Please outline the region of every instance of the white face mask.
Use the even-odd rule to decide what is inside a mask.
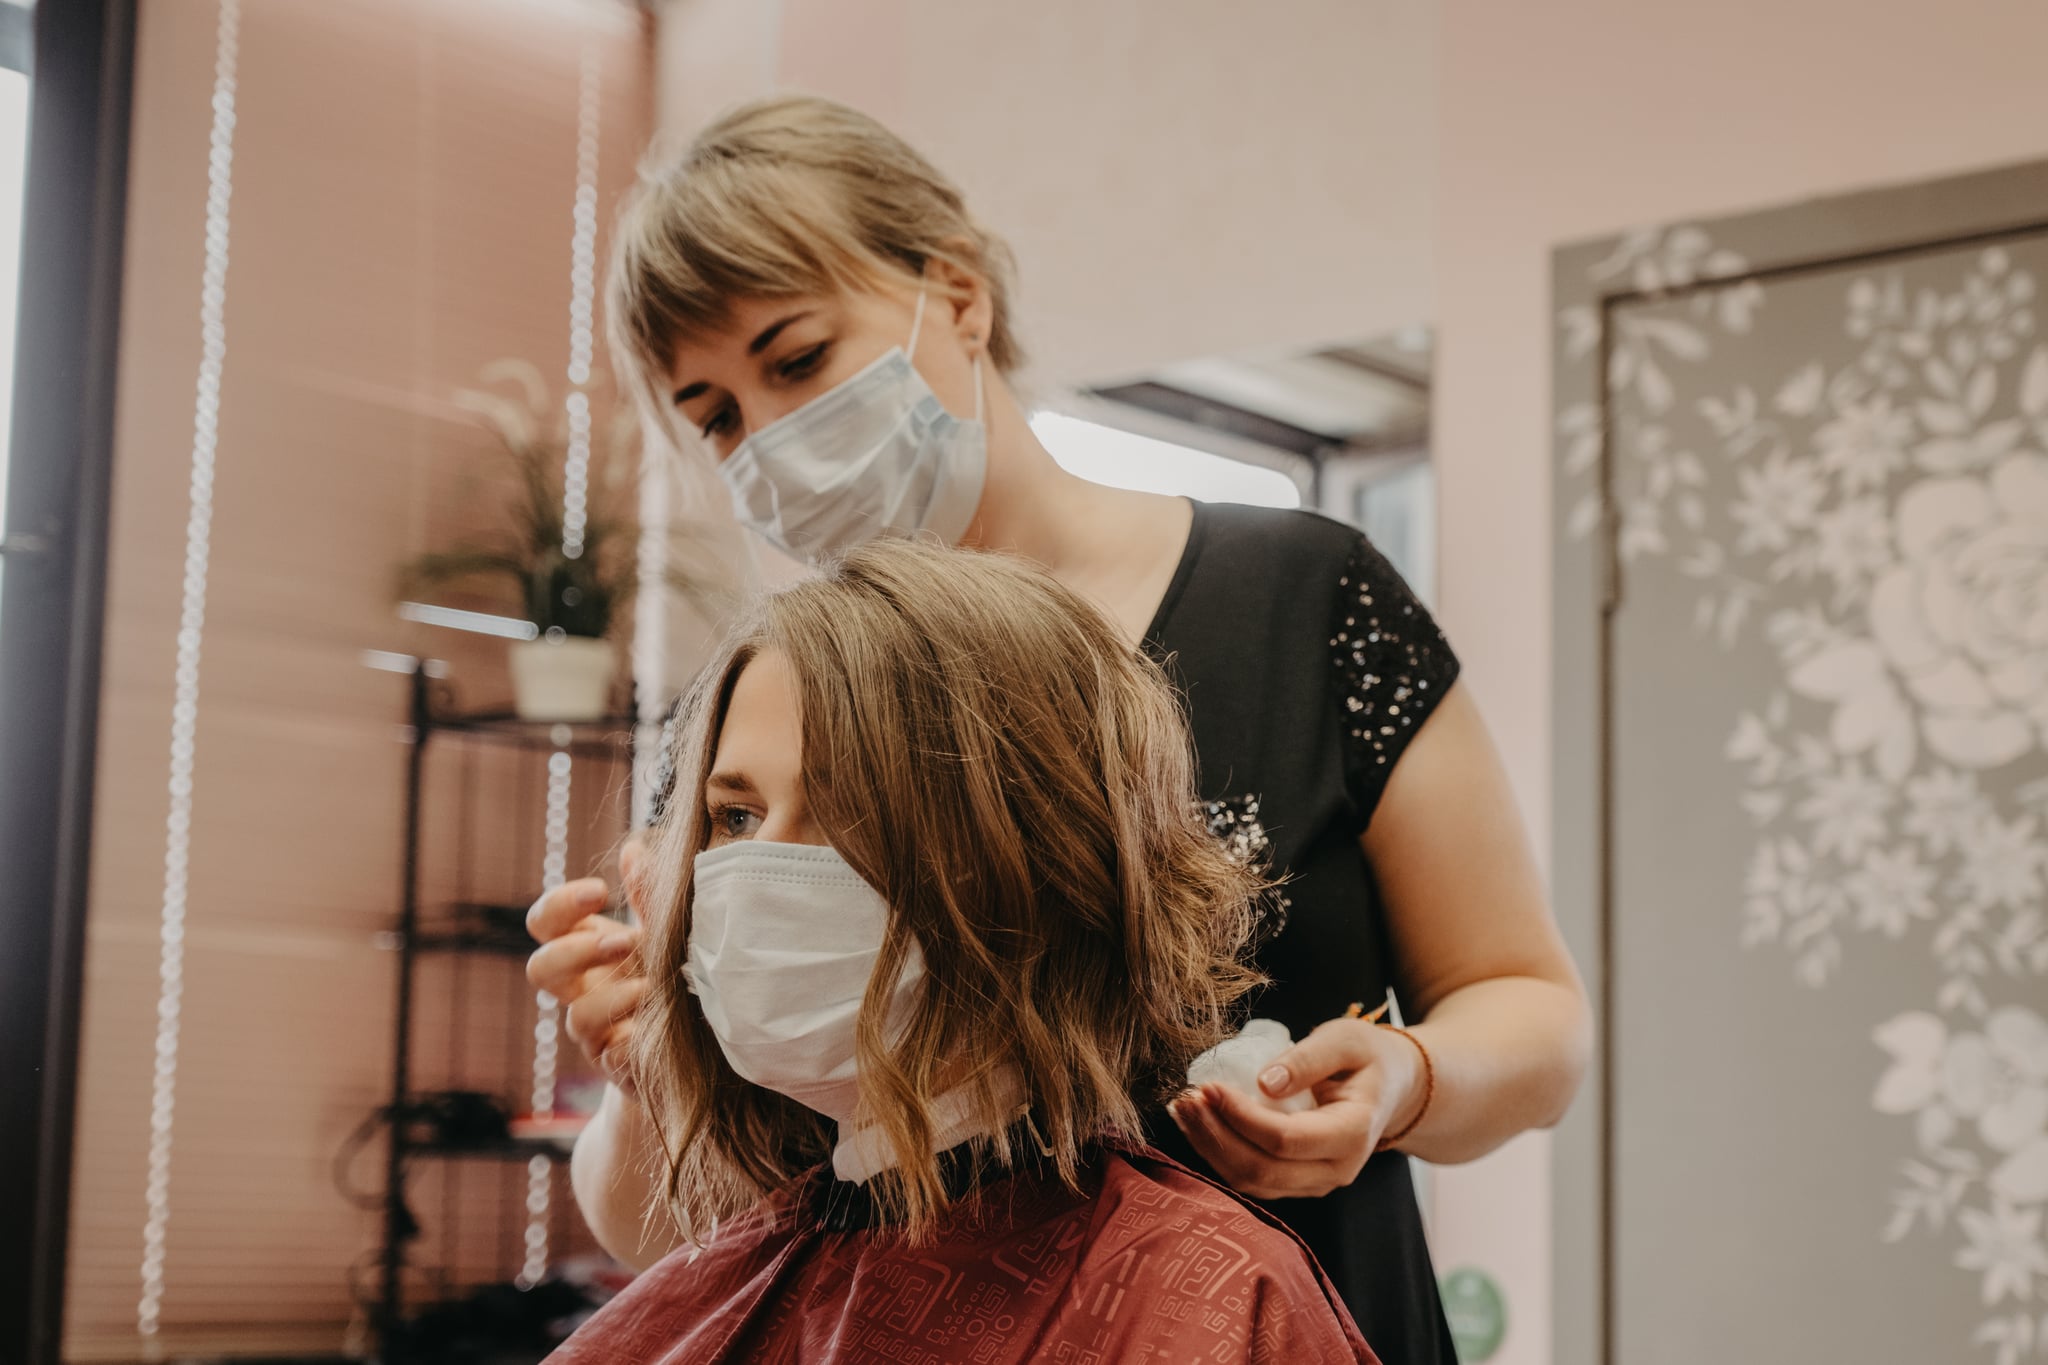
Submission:
[[[860,1097],[854,1068],[857,1015],[886,932],[889,909],[882,897],[830,847],[746,841],[709,850],[696,857],[686,978],[730,1065],[739,1075],[846,1124]],[[893,1039],[906,1021],[925,971],[915,945],[890,999],[888,1035]]]
[[[975,417],[965,422],[946,410],[912,363],[927,298],[921,290],[908,348],[894,348],[858,373],[746,439],[719,467],[739,520],[788,553],[812,561],[842,553],[878,536],[934,533],[949,544],[957,543],[975,516],[985,479],[987,457],[980,358],[975,360]]]

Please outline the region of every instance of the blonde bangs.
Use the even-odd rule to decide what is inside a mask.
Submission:
[[[1012,373],[1023,360],[1010,320],[1013,267],[1007,246],[972,220],[959,191],[911,147],[874,120],[848,107],[814,97],[784,96],[742,106],[704,131],[678,159],[643,176],[615,230],[607,291],[608,323],[619,367],[642,398],[668,421],[672,410],[664,392],[678,343],[722,330],[739,300],[819,295],[873,288],[892,277],[915,283],[932,260],[944,260],[984,279],[995,307],[988,356],[999,372]]]
[[[628,358],[629,368],[659,387],[664,385],[678,345],[727,327],[736,300],[816,295],[874,287],[883,263],[856,253],[843,214],[808,172],[772,166],[736,168],[716,163],[692,174],[684,183],[649,187],[633,202],[619,228],[610,287],[615,346]],[[914,281],[917,272],[899,265],[898,272]]]

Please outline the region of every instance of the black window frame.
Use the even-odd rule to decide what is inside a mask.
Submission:
[[[107,555],[116,365],[137,0],[46,0],[32,10],[0,3],[0,65],[32,71],[16,336],[35,340],[17,347],[0,590],[0,1361],[58,1365],[61,1348]]]

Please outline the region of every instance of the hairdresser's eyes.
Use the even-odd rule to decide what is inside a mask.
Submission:
[[[748,839],[759,829],[760,815],[742,806],[732,805],[718,805],[711,808],[709,814],[713,838],[720,840]]]
[[[830,346],[830,342],[820,342],[777,363],[776,368],[777,375],[786,382],[798,382],[813,375],[821,366]]]
[[[714,409],[700,426],[701,433],[707,439],[716,439],[731,431],[737,421],[736,408],[732,403],[727,402]]]

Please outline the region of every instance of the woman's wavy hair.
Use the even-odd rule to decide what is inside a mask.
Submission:
[[[829,1119],[735,1074],[684,983],[695,858],[711,837],[703,790],[734,684],[751,660],[771,650],[788,662],[800,710],[804,796],[828,841],[887,902],[890,925],[857,1022],[858,1125],[883,1135],[896,1163],[869,1183],[884,1210],[915,1237],[949,1204],[928,1116],[937,1095],[964,1084],[987,1133],[975,1157],[1012,1166],[1019,1079],[1032,1136],[1062,1180],[1076,1186],[1091,1142],[1140,1139],[1140,1108],[1180,1089],[1189,1061],[1225,1034],[1235,1001],[1262,980],[1243,960],[1267,882],[1211,835],[1198,810],[1190,737],[1167,677],[1094,607],[1044,573],[1010,557],[897,540],[872,544],[759,601],[698,680],[677,733],[675,796],[650,848],[645,963],[651,986],[634,1046],[634,1075],[665,1152],[665,1193],[682,1227],[703,1231],[828,1158],[837,1133]],[[893,1044],[884,1034],[890,988],[915,944],[927,965],[920,995]]]

